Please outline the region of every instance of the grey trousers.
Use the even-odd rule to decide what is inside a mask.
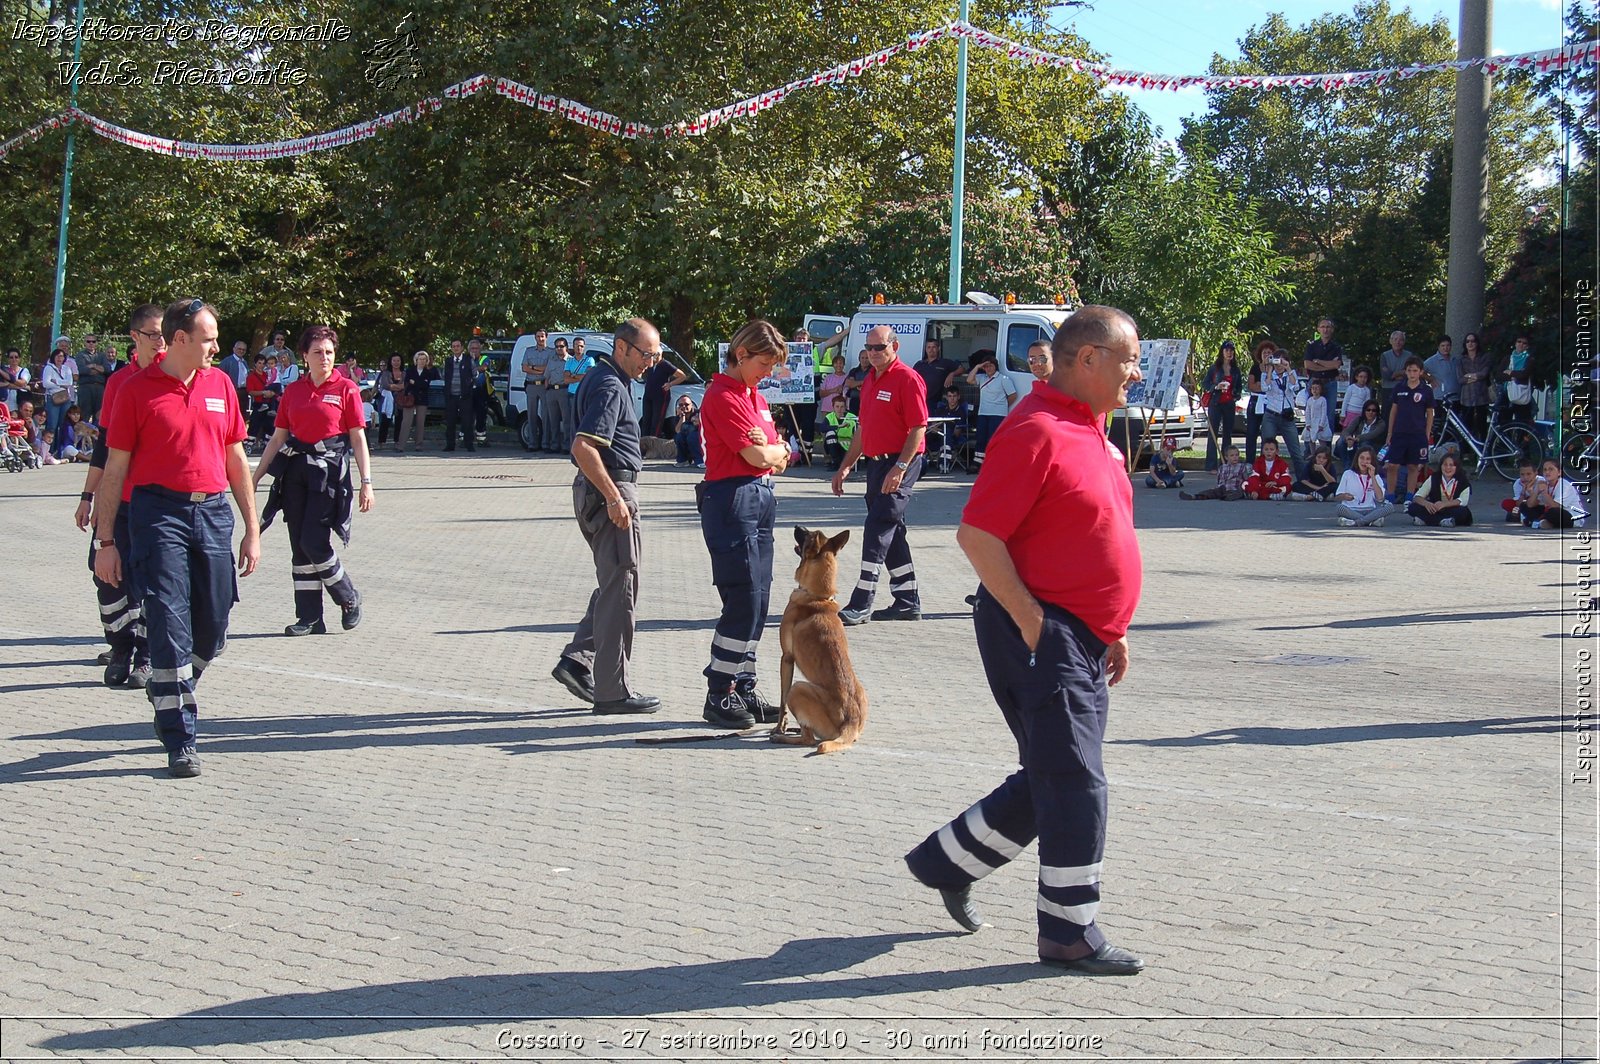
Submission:
[[[628,698],[633,693],[628,683],[627,668],[634,638],[642,547],[636,491],[633,483],[616,484],[631,516],[629,529],[619,529],[610,519],[602,494],[580,473],[573,485],[574,510],[581,530],[594,556],[598,586],[591,596],[587,611],[561,656],[584,666],[592,675],[596,699],[601,702]]]
[[[547,391],[542,385],[525,386],[526,417],[530,423],[529,438],[532,442],[532,450],[538,450],[542,445],[543,433],[541,403]]]
[[[1366,526],[1394,514],[1404,512],[1398,507],[1386,502],[1369,509],[1355,509],[1342,502],[1335,509],[1336,516],[1352,520],[1359,526]]]
[[[546,390],[542,414],[544,441],[544,446],[553,450],[569,449],[571,442],[569,428],[572,415],[571,396],[563,386]]]

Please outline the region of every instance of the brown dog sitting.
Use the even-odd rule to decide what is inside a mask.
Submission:
[[[837,552],[848,542],[848,530],[829,540],[823,532],[795,527],[796,552],[802,560],[796,572],[797,585],[784,612],[780,629],[781,662],[779,720],[771,735],[774,742],[809,746],[819,742],[816,753],[825,754],[841,751],[854,744],[863,731],[867,714],[867,696],[851,665],[845,633],[834,596],[836,590]],[[791,712],[801,728],[799,735],[784,733],[785,718]],[[796,664],[805,679],[794,680]]]

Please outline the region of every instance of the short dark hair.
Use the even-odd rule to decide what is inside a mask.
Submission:
[[[339,334],[333,331],[333,327],[328,325],[307,325],[304,332],[300,333],[300,342],[294,345],[294,349],[303,355],[311,349],[311,345],[320,340],[332,340],[334,348],[339,346]]]
[[[1413,354],[1404,361],[1403,368],[1409,368],[1414,365],[1420,370],[1424,368],[1423,360]]]
[[[163,313],[161,331],[168,345],[172,343],[178,331],[192,333],[195,321],[201,312],[209,312],[216,319],[216,309],[199,298],[177,300],[170,304]]]
[[[614,340],[625,342],[632,346],[637,346],[637,341],[645,329],[654,328],[648,320],[641,318],[631,318],[617,325],[613,333]]]
[[[1120,309],[1101,305],[1085,305],[1069,316],[1056,333],[1051,344],[1052,359],[1058,366],[1064,364],[1075,351],[1086,345],[1107,345],[1116,338],[1117,325],[1125,325],[1136,332],[1137,327],[1132,317]]]
[[[10,347],[6,349],[5,353],[8,358],[12,355],[15,355],[21,358],[21,352],[19,348],[15,347]]]
[[[129,322],[129,331],[135,330],[152,321],[158,321],[163,317],[164,311],[162,307],[153,303],[146,303],[135,308],[130,315]]]
[[[1447,334],[1441,334],[1436,341],[1436,343],[1454,343],[1452,337]]]

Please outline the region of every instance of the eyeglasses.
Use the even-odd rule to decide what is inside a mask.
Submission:
[[[639,346],[628,340],[620,341],[626,344],[645,359],[647,361],[658,361],[662,356],[662,351],[658,346],[655,350],[650,350]]]
[[[863,345],[863,350],[871,352],[884,352],[888,350],[891,344],[873,344],[869,343]]]
[[[1028,356],[1027,360],[1029,364],[1036,365],[1040,365],[1047,364],[1050,360],[1050,356]]]
[[[136,335],[140,336],[153,341],[158,340],[162,337],[162,333],[158,331],[135,329],[130,331]]]

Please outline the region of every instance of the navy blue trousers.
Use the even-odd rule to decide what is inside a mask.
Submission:
[[[113,536],[117,551],[124,564],[124,579],[120,586],[107,585],[97,577],[93,578],[99,610],[106,639],[114,656],[130,658],[136,664],[147,664],[149,660],[148,646],[138,591],[132,580],[131,567],[128,563],[131,557],[128,506],[120,506],[115,518]],[[95,552],[92,542],[89,553],[89,569],[93,572]]]
[[[323,619],[324,590],[341,609],[356,604],[357,593],[333,546],[335,509],[332,497],[324,490],[327,474],[310,468],[304,459],[295,459],[289,463],[283,474],[285,481],[282,494],[284,522],[291,542],[291,562],[296,618],[299,623],[313,623]]]
[[[863,530],[861,572],[847,608],[858,611],[871,608],[881,569],[886,565],[889,571],[889,583],[894,607],[920,609],[920,599],[911,552],[906,537],[905,516],[915,484],[924,466],[924,457],[918,454],[912,460],[898,490],[892,494],[884,494],[881,489],[884,478],[893,467],[898,456],[866,460],[866,494],[867,518]]]
[[[755,683],[756,654],[769,609],[774,560],[775,497],[768,478],[738,477],[705,482],[700,498],[701,529],[711,558],[712,579],[722,600],[722,611],[714,630],[709,664],[704,671],[711,691],[721,693],[736,685],[749,687]]]
[[[1039,842],[1039,876],[1036,906],[1040,938],[1066,946],[1083,941],[1096,950],[1106,940],[1094,922],[1098,912],[1107,809],[1106,784],[1100,755],[1109,698],[1104,673],[1105,645],[1069,612],[1045,603],[1045,622],[1039,645],[1031,655],[1011,617],[984,588],[980,588],[974,618],[978,647],[991,690],[1017,742],[1021,768],[983,799],[926,839],[906,857],[913,874],[928,886],[952,890],[967,886],[1015,858],[1036,837]]]
[[[132,492],[130,523],[132,529],[131,562],[134,583],[142,595],[153,673],[146,689],[165,748],[171,753],[195,744],[197,713],[195,690],[202,672],[224,648],[229,613],[238,596],[232,542],[234,518],[226,496],[220,493],[198,503],[154,487],[138,487]]]

